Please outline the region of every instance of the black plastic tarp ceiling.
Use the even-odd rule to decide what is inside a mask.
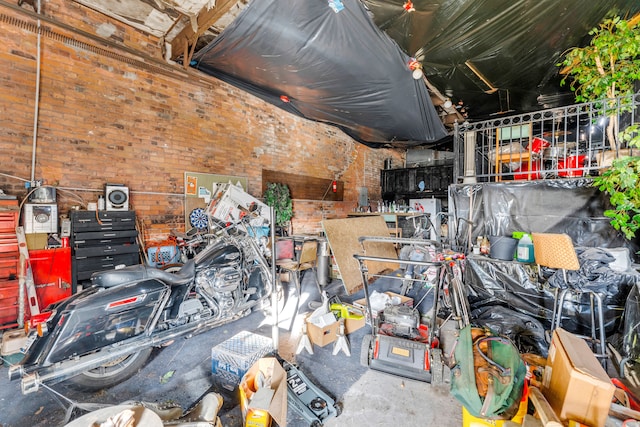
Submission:
[[[633,0],[587,1],[583,0],[254,0],[215,40],[194,54],[193,67],[231,83],[295,114],[336,125],[355,139],[371,146],[408,146],[443,141],[445,133],[423,81],[412,79],[407,60],[412,57],[420,62],[429,82],[452,101],[470,122],[508,114],[514,114],[574,103],[574,97],[567,85],[560,87],[559,63],[567,49],[588,44],[588,33],[604,19],[615,15],[629,18],[640,12],[640,2]],[[335,13],[331,5],[343,9]]]
[[[508,113],[513,114],[573,103],[575,98],[567,86],[560,86],[559,63],[567,49],[588,44],[588,32],[600,24],[604,18],[616,15],[629,18],[640,12],[640,1],[631,0],[412,0],[415,11],[409,12],[404,8],[405,0],[362,0],[371,12],[376,25],[394,39],[403,50],[420,61],[430,82],[457,102],[463,101],[470,120],[474,121]]]
[[[360,0],[329,1],[325,0],[259,0],[253,2],[212,42],[194,55],[192,66],[208,74],[218,77],[292,113],[314,120],[333,124],[358,141],[372,147],[395,146],[408,146],[438,141],[446,136],[446,131],[433,105],[424,82],[413,78],[408,65],[410,58],[385,34],[376,27]]]

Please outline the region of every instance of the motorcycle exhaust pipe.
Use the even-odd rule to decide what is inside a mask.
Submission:
[[[125,347],[116,351],[112,351],[105,355],[99,355],[96,357],[89,357],[84,360],[68,360],[54,365],[41,372],[28,372],[21,366],[13,366],[9,373],[11,379],[16,379],[21,378],[21,387],[23,395],[38,391],[40,385],[46,383],[54,384],[66,380],[87,370],[93,369],[103,364],[129,354],[137,348]]]
[[[26,374],[22,366],[18,365],[13,365],[8,369],[9,380],[12,381],[22,377],[21,386],[22,394],[26,394],[38,391],[41,383],[37,373],[30,374]]]
[[[29,374],[24,376],[21,382],[21,390],[23,395],[39,391],[39,385],[42,383],[39,378],[37,374]]]
[[[8,376],[10,381],[16,380],[24,375],[24,370],[22,366],[20,365],[13,365],[9,367],[8,372]]]
[[[70,378],[83,372],[94,368],[147,347],[156,347],[169,340],[201,333],[243,317],[250,313],[250,311],[235,316],[225,321],[217,320],[191,324],[187,329],[168,331],[160,336],[148,338],[140,342],[135,341],[128,345],[124,345],[117,348],[76,359],[59,362],[39,372],[29,372],[20,365],[15,365],[9,368],[9,378],[13,380],[22,377],[21,386],[23,394],[31,393],[38,390],[40,384],[53,384]]]

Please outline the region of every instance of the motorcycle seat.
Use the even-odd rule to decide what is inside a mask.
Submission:
[[[187,284],[193,280],[195,273],[195,264],[194,260],[188,260],[178,272],[172,273],[156,268],[147,266],[143,264],[124,267],[120,269],[103,271],[94,273],[91,277],[92,285],[106,288],[115,286],[126,283],[148,279],[158,279],[171,286],[178,286]]]

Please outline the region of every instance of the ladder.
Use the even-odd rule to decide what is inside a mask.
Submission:
[[[25,289],[27,293],[27,298],[31,317],[40,313],[33,273],[31,266],[26,238],[23,227],[21,226],[16,227],[16,232],[20,257],[20,265],[19,282],[21,290]],[[20,298],[19,302],[20,306],[20,313],[18,321],[21,327],[24,317],[24,298]]]

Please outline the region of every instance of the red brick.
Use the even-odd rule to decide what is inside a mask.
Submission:
[[[49,38],[45,35],[41,38],[42,51],[38,132],[35,176],[61,188],[59,203],[61,213],[79,203],[78,197],[87,202],[94,201],[106,182],[124,183],[130,187],[132,206],[146,225],[145,240],[152,241],[165,239],[172,228],[184,229],[183,179],[185,171],[248,177],[250,194],[260,198],[262,168],[328,179],[337,178],[345,183],[345,202],[294,200],[293,232],[298,233],[320,233],[322,218],[344,217],[357,203],[358,187],[366,186],[371,200],[380,198],[380,172],[385,158],[394,157],[396,163],[402,162],[402,152],[390,150],[374,150],[354,141],[336,128],[294,116],[232,86],[204,75],[185,81],[180,70],[174,77],[156,73]],[[4,23],[0,38],[0,113],[12,118],[3,125],[0,147],[4,159],[2,172],[25,179],[30,179],[36,68],[36,36],[31,32]],[[99,22],[110,22],[116,29],[110,41],[141,51],[146,56],[162,58],[160,41],[73,2],[53,0],[47,2],[47,15],[95,35]],[[0,187],[9,194],[26,195],[23,181],[0,176]],[[104,45],[75,34],[77,40],[105,49]],[[25,15],[2,9],[4,13],[29,21]],[[59,34],[69,34],[58,26],[48,27]],[[129,53],[113,51],[129,58]],[[75,192],[76,197],[64,195]]]

